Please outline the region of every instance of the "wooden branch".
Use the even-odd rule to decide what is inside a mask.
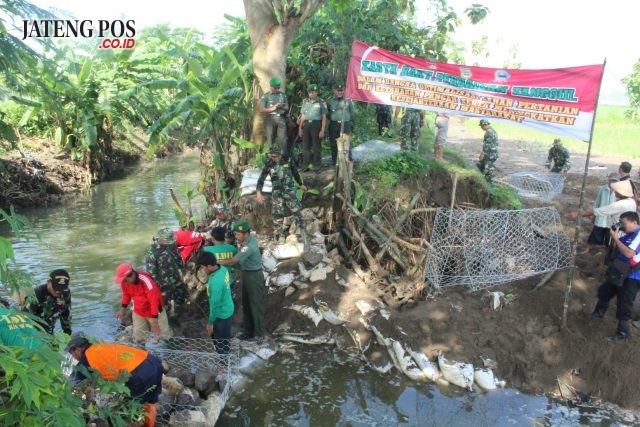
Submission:
[[[438,208],[436,207],[431,207],[427,208],[419,208],[413,209],[410,211],[410,215],[413,215],[419,213],[436,212]]]
[[[532,289],[536,290],[541,288],[548,282],[550,278],[554,275],[555,271],[552,271],[548,273],[535,285],[536,286]]]
[[[414,195],[414,196],[405,211],[398,219],[392,231],[387,237],[392,241],[394,237],[396,237],[397,233],[405,222],[411,211],[417,202],[421,195],[421,193],[419,192]],[[382,258],[389,248],[389,240],[383,244],[383,246],[376,255],[376,260],[379,262]]]
[[[346,223],[345,227],[351,234],[353,236],[354,240],[359,242],[362,252],[370,268],[376,273],[380,275],[384,273],[384,269],[380,265],[373,257],[367,247],[362,236],[360,234],[351,223]]]
[[[174,189],[169,189],[171,196],[175,205],[177,209],[180,213],[185,219],[189,220],[189,218],[182,207],[181,206],[173,190]]]
[[[425,248],[420,246],[415,245],[411,243],[396,236],[391,236],[392,232],[382,226],[378,226],[378,229],[388,237],[395,243],[409,250],[416,252],[421,252],[425,250]],[[411,238],[412,241],[417,240],[420,244],[425,246],[427,248],[431,249],[431,245],[425,239],[419,238]]]
[[[456,195],[457,186],[458,178],[458,173],[456,172],[454,173],[453,184],[452,194],[451,198],[450,209],[453,209],[454,207]]]

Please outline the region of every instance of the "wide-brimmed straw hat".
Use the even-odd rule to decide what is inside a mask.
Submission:
[[[633,190],[631,184],[628,180],[623,180],[625,181],[620,181],[611,183],[610,185],[612,190],[624,197],[628,197],[629,198],[634,197],[633,192]]]

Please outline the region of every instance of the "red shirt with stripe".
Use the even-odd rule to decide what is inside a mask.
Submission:
[[[191,256],[194,251],[199,248],[203,241],[203,237],[200,233],[187,230],[178,230],[173,232],[175,237],[178,250],[182,259],[186,262]]]
[[[160,289],[149,273],[137,271],[138,279],[135,284],[128,284],[123,281],[121,284],[122,294],[122,305],[126,307],[132,300],[133,304],[133,312],[145,318],[157,318],[161,308],[165,306]]]

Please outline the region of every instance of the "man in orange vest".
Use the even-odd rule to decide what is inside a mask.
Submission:
[[[83,336],[79,334],[72,336],[66,349],[78,363],[88,369],[96,371],[106,380],[114,381],[124,374],[130,376],[124,385],[130,390],[130,397],[137,400],[144,405],[145,421],[145,426],[153,426],[155,422],[158,397],[162,390],[162,384],[163,368],[160,359],[144,350],[121,344],[99,342],[92,344]],[[82,371],[76,368],[72,377],[75,382],[80,381],[86,378]]]

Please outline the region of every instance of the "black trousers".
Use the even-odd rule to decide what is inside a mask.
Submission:
[[[343,124],[343,133],[350,135],[351,131],[350,121],[341,122],[337,121],[331,121],[329,125],[329,135],[332,161],[335,166],[337,159],[337,144],[336,140],[340,135],[340,131]]]
[[[322,126],[322,120],[314,120],[310,121],[305,121],[303,125],[303,162],[305,167],[312,163],[317,167],[321,165],[321,144],[319,136]]]
[[[640,289],[640,280],[627,278],[620,288],[607,282],[603,283],[598,289],[597,294],[598,298],[598,302],[596,306],[596,310],[600,310],[603,314],[607,310],[610,300],[617,296],[617,306],[616,317],[622,325],[619,324],[619,333],[621,326],[626,324],[627,329],[629,321],[632,319],[633,309],[633,305],[636,295]],[[628,329],[623,331],[628,333]]]

